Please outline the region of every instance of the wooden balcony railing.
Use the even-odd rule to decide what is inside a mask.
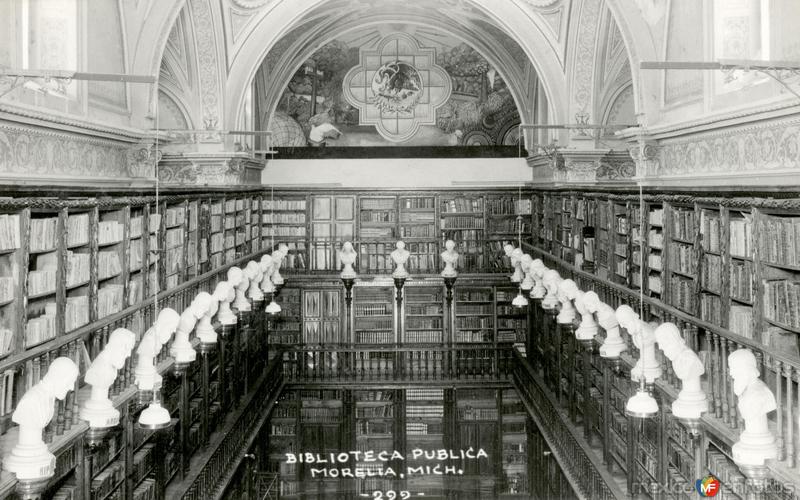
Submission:
[[[457,344],[452,346],[419,346],[415,347],[384,345],[350,347],[298,348],[288,350],[283,353],[283,375],[288,383],[381,383],[474,381],[489,382],[508,382],[513,366],[513,349],[510,345],[486,346]]]

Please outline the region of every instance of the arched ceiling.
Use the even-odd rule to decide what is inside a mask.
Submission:
[[[270,85],[262,105],[270,117],[288,82],[299,67],[321,47],[331,40],[356,33],[366,40],[373,40],[394,31],[413,32],[418,29],[420,39],[431,38],[437,33],[459,39],[479,52],[500,74],[504,81],[508,84],[524,123],[532,123],[536,83],[536,71],[524,51],[513,39],[483,16],[477,15],[475,10],[454,13],[450,16],[442,16],[439,8],[444,0],[401,6],[397,2],[383,8],[360,12],[351,10],[352,0],[334,0],[311,12],[273,46],[267,54],[262,64],[262,71],[269,77]]]

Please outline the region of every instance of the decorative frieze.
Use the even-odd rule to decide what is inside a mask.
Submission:
[[[224,186],[240,185],[255,185],[261,183],[261,173],[265,165],[265,161],[253,158],[245,153],[187,153],[185,154],[165,154],[159,165],[158,177],[160,182],[169,185]]]

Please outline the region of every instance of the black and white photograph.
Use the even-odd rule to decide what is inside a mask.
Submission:
[[[0,0],[0,500],[690,500],[711,497],[730,500],[800,500],[800,0]]]

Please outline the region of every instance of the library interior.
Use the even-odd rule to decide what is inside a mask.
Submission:
[[[46,500],[296,499],[300,500],[677,499],[800,500],[800,29],[798,0],[0,0],[0,499]]]

